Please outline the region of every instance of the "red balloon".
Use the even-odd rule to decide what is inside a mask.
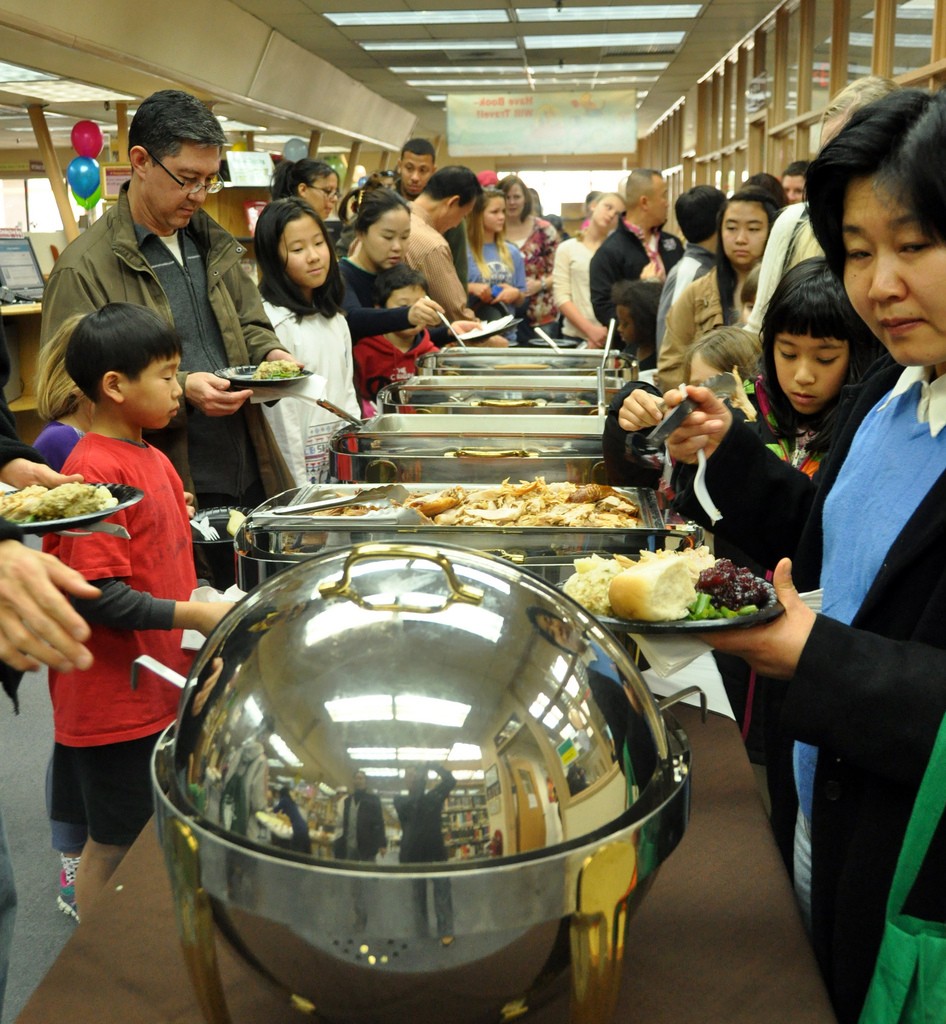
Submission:
[[[104,142],[102,132],[96,123],[87,120],[76,122],[71,133],[71,140],[74,149],[80,157],[96,158],[101,151]]]

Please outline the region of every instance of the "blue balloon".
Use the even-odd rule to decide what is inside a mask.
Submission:
[[[283,148],[283,157],[289,161],[295,162],[305,158],[308,154],[308,145],[302,138],[294,137],[287,140]]]
[[[84,199],[91,197],[100,186],[100,171],[98,162],[94,159],[89,157],[75,157],[67,167],[67,179],[72,190],[77,197]]]

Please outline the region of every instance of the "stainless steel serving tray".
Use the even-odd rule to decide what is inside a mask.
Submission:
[[[573,573],[573,559],[592,552],[632,554],[640,550],[674,547],[683,542],[701,543],[702,533],[699,527],[660,510],[655,493],[648,489],[615,488],[633,499],[641,510],[640,526],[617,528],[531,527],[501,526],[486,527],[444,526],[396,522],[393,506],[391,516],[343,517],[276,515],[270,510],[287,506],[304,505],[338,495],[354,497],[367,488],[360,484],[320,484],[289,490],[265,502],[249,515],[236,534],[238,582],[247,591],[286,567],[316,555],[368,541],[421,541],[434,544],[453,544],[498,555],[536,573],[555,586]],[[442,489],[442,484],[421,483],[407,486],[410,493],[431,493]],[[372,498],[369,503],[384,508],[390,503]],[[462,486],[472,489],[481,484],[464,482]]]
[[[547,349],[469,349],[447,348],[424,356],[417,360],[418,376],[464,375],[468,374],[491,375],[539,375],[550,376],[573,375],[595,375],[602,366],[604,352],[596,350],[565,351],[559,354]],[[623,352],[611,352],[604,364],[606,374],[628,380],[637,379],[638,367],[635,357]]]
[[[606,482],[601,442],[603,416],[490,416],[486,422],[462,419],[455,416],[432,414],[427,416],[382,414],[359,426],[342,427],[332,438],[330,452],[332,475],[341,482],[451,483],[461,479],[478,483],[495,483],[507,479],[530,479],[543,474],[550,480],[565,480],[576,483]]]
[[[474,378],[481,382],[471,386],[467,377],[452,381],[439,377],[426,384],[413,380],[391,384],[378,392],[377,401],[381,413],[418,414],[483,415],[497,416],[502,415],[593,415],[597,413],[598,393],[595,380],[590,377],[576,377],[571,384],[550,383],[562,378],[521,378],[526,384],[512,384],[504,377]],[[610,376],[604,386],[604,400],[608,404],[617,394],[625,382]]]

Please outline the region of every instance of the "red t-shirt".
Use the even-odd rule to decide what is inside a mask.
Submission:
[[[413,346],[407,352],[402,352],[382,335],[360,338],[353,348],[356,367],[356,388],[360,399],[373,402],[379,390],[393,382],[408,379],[416,374],[416,363],[420,356],[437,350],[426,329],[419,333]]]
[[[89,433],[80,440],[63,466],[63,473],[81,473],[87,482],[121,483],[140,488],[146,494],[139,503],[110,517],[108,521],[125,527],[131,538],[127,540],[98,532],[82,538],[47,534],[42,547],[90,580],[115,577],[136,590],[176,601],[188,600],[196,585],[191,539],[181,480],[165,455],[157,449]],[[135,658],[146,653],[180,674],[188,673],[193,654],[181,649],[182,630],[117,630],[94,624],[88,646],[95,660],[90,670],[67,673],[48,671],[56,741],[67,746],[93,746],[134,740],[157,733],[175,720],[180,691],[148,670],[140,673],[136,691],[130,688],[130,667]]]

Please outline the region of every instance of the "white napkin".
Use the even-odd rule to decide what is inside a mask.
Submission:
[[[318,407],[318,400],[324,397],[327,386],[327,379],[315,373],[292,383],[272,386],[263,386],[252,385],[252,395],[250,400],[252,404],[258,404],[286,398],[294,398]]]
[[[681,667],[674,677],[672,683],[653,668],[644,671],[643,675],[652,693],[659,698],[669,696],[689,686],[698,686],[706,698],[708,710],[735,719],[733,711],[720,674],[712,655],[702,643],[703,651],[693,662]],[[699,694],[682,698],[682,703],[700,707]]]
[[[659,677],[666,678],[676,673],[709,650],[709,645],[694,636],[674,635],[631,635],[648,662]]]
[[[656,673],[662,677],[668,677],[677,673],[707,651],[709,645],[696,636],[672,635],[633,635],[633,638]],[[800,593],[800,598],[807,606],[817,613],[821,613],[823,590]]]
[[[190,596],[189,600],[202,602],[225,601],[237,602],[248,595],[235,584],[228,588],[226,592],[222,592],[210,586],[197,587]],[[182,632],[181,649],[190,650],[199,650],[203,645],[205,638],[198,630],[187,629]]]

